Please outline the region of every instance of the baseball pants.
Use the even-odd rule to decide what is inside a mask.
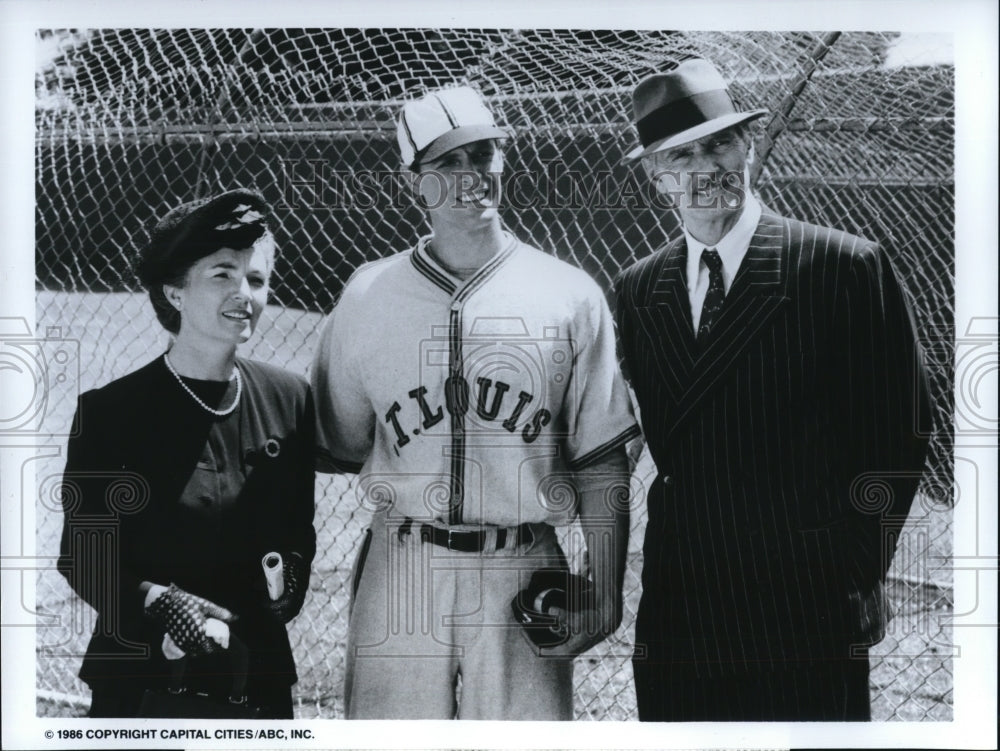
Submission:
[[[345,679],[345,706],[348,719],[471,719],[572,720],[572,659],[541,657],[511,613],[511,599],[527,582],[534,568],[566,565],[552,526],[534,524],[535,540],[518,548],[511,539],[501,550],[479,553],[457,552],[422,540],[416,531],[400,535],[398,525],[377,514],[355,563]]]

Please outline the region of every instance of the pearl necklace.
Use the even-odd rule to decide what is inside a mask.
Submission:
[[[241,397],[242,387],[242,379],[238,368],[234,368],[236,384],[236,394],[232,404],[227,408],[223,410],[218,410],[213,408],[208,405],[184,382],[182,378],[175,369],[165,353],[164,356],[164,361],[168,369],[172,374],[181,386],[199,405],[210,413],[217,416],[225,416],[233,412],[239,403]]]

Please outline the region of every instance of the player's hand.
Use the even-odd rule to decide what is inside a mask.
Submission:
[[[557,607],[552,608],[547,612],[556,618],[560,628],[568,632],[569,636],[567,641],[557,646],[541,648],[540,653],[542,657],[575,657],[592,648],[613,634],[621,622],[621,609],[610,606],[604,607],[599,606],[573,612]]]

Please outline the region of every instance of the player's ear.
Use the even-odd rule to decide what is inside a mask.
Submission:
[[[415,197],[419,195],[417,175],[416,171],[405,166],[400,168],[400,174],[402,182],[408,193]]]
[[[504,170],[507,160],[507,139],[496,138],[492,139],[495,147],[495,152],[499,158],[499,163],[496,169],[497,172],[501,172]]]
[[[423,207],[423,200],[419,190],[418,172],[405,166],[400,168],[400,177],[406,193],[419,205]]]

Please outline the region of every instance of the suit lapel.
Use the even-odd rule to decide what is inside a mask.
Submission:
[[[687,389],[697,352],[693,329],[689,298],[686,282],[686,244],[682,236],[664,248],[662,262],[652,276],[650,293],[641,311],[637,311],[641,318],[650,318],[642,323],[650,333],[650,344],[656,353],[655,360],[659,367],[660,376],[671,400],[676,399]]]
[[[765,331],[765,326],[789,300],[784,283],[786,271],[784,264],[783,226],[779,217],[769,214],[763,214],[709,338],[694,355],[687,389],[678,401],[678,415],[670,429],[670,434],[692,413],[696,411],[713,388],[735,363],[740,354]],[[686,324],[689,332],[693,329],[689,313]]]

